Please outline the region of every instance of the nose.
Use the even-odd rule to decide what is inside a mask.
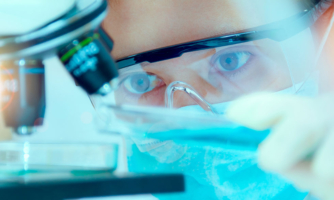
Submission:
[[[168,107],[178,108],[190,105],[195,105],[199,103],[195,100],[198,99],[191,95],[195,92],[197,96],[201,97],[201,99],[205,99],[210,89],[211,85],[208,85],[207,81],[202,78],[199,73],[191,69],[181,66],[174,67],[169,66],[170,69],[164,71],[162,78],[166,85],[165,104],[166,104],[169,98],[169,102],[173,104]]]
[[[215,97],[220,95],[219,90],[211,84],[208,77],[210,72],[211,67],[208,62],[204,59],[202,54],[200,54],[195,56],[191,57],[191,55],[184,55],[181,57],[170,60],[163,61],[156,63],[152,63],[144,67],[145,71],[149,73],[157,75],[165,84],[167,86],[171,85],[175,86],[173,93],[173,107],[178,108],[190,105],[197,105],[198,101],[195,99],[184,90],[180,88],[176,90],[176,86],[171,83],[182,82],[187,84],[186,91],[191,87],[193,91],[196,91],[196,95],[199,96],[208,101],[215,99]]]
[[[165,107],[169,108],[173,108],[174,106],[174,93],[177,91],[183,92],[185,94],[189,97],[200,106],[205,110],[210,112],[213,113],[218,113],[211,104],[207,102],[204,98],[197,93],[195,89],[188,84],[184,82],[179,81],[175,81],[168,85],[165,92]]]
[[[200,71],[192,69],[186,66],[170,67],[170,69],[165,71],[163,79],[166,85],[167,85],[165,93],[165,105],[170,108],[178,108],[191,105],[199,105],[205,110],[209,111],[213,110],[210,105],[206,100],[207,96],[216,92],[216,88],[203,78],[203,74],[208,74],[209,72]]]

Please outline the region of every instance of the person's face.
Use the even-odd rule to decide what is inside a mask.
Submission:
[[[164,106],[164,93],[167,86],[174,81],[183,81],[194,87],[201,96],[211,103],[216,103],[230,101],[241,95],[257,91],[277,91],[292,86],[291,73],[280,43],[266,39],[251,42],[218,48],[187,53],[180,57],[155,63],[145,63],[120,70],[121,87],[115,94],[116,102],[145,105]],[[103,24],[104,28],[116,43],[112,55],[116,60],[131,55],[154,49],[201,39],[236,32],[242,30],[259,26],[289,17],[299,12],[297,0],[274,0],[269,3],[265,0],[211,0],[207,1],[195,0],[170,0],[166,1],[150,0],[110,0],[110,10]],[[175,107],[180,107],[195,104],[188,96],[180,93],[175,95]],[[281,12],[283,7],[285,12]]]

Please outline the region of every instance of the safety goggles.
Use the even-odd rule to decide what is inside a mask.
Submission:
[[[332,5],[332,1],[321,1],[312,5],[298,7],[298,11],[286,18],[278,20],[271,20],[276,18],[268,14],[268,20],[273,22],[216,37],[199,40],[153,50],[126,57],[117,61],[119,72],[119,82],[118,89],[114,91],[108,102],[109,107],[114,114],[112,120],[119,119],[137,124],[158,123],[163,117],[163,121],[169,120],[168,124],[175,123],[180,114],[172,114],[167,110],[159,110],[154,111],[150,108],[164,107],[190,111],[208,111],[215,114],[223,114],[228,103],[241,96],[255,92],[266,91],[272,92],[301,93],[305,95],[315,95],[317,91],[317,75],[315,67],[319,54],[319,45],[314,39],[314,35],[310,28]],[[242,23],[246,26],[251,26],[255,24],[263,24],[262,20],[255,19],[243,19]],[[215,120],[203,118],[196,121],[212,124]],[[203,116],[203,114],[184,114],[189,118]],[[196,123],[185,122],[183,117],[181,125],[190,124],[192,128]],[[143,109],[134,111],[123,106],[130,106]]]
[[[294,87],[305,80],[315,63],[316,51],[313,40],[311,35],[307,36],[307,29],[314,24],[317,20],[330,6],[331,2],[320,2],[313,7],[305,9],[300,13],[286,19],[265,25],[231,34],[186,43],[158,49],[130,56],[117,61],[120,72],[119,88],[115,93],[115,104],[124,104],[154,106],[165,106],[165,92],[168,85],[175,81],[182,82],[192,86],[191,88],[184,85],[180,87],[176,86],[171,89],[176,91],[178,87],[181,91],[188,90],[196,90],[196,94],[212,104],[222,102],[230,101],[244,94],[260,91],[279,91],[290,87]],[[173,107],[181,107],[191,103],[179,103]],[[292,55],[296,58],[288,60],[287,56]],[[300,59],[298,64],[294,60]],[[196,97],[191,98],[196,101]]]
[[[179,57],[186,53],[209,49],[235,45],[255,41],[266,39],[269,39],[273,41],[280,42],[292,37],[313,25],[325,11],[327,11],[333,2],[329,1],[326,2],[322,1],[317,3],[314,7],[305,8],[302,12],[286,19],[277,22],[238,32],[205,39],[172,46],[149,51],[129,56],[118,60],[117,63],[119,69],[122,69],[146,62],[153,63],[175,58]]]

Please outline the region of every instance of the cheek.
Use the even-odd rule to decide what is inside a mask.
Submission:
[[[165,85],[157,88],[156,88],[149,92],[144,94],[138,99],[138,103],[139,105],[150,106],[155,106],[164,107],[165,105],[164,96],[166,87]]]

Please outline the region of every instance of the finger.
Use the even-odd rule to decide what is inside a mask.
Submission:
[[[311,162],[301,162],[283,173],[281,174],[285,177],[291,181],[292,181],[295,186],[300,189],[311,192],[311,194],[323,200],[330,200],[334,199],[334,186],[333,181],[328,181],[320,178],[314,174],[312,170],[312,166]]]
[[[302,190],[309,191],[310,191],[313,185],[315,180],[317,179],[316,177],[312,172],[310,165],[312,165],[308,162],[302,162],[281,173],[283,177],[287,178],[288,180],[292,181],[293,185]]]
[[[281,122],[273,128],[271,133],[266,139],[259,147],[259,157],[258,157],[260,166],[265,169],[279,172],[284,171],[302,160],[311,152],[317,147],[326,131],[323,128],[323,121],[308,117],[310,113],[304,113],[305,115],[296,111],[295,115],[293,113],[287,117]]]
[[[334,149],[334,129],[332,129],[326,138],[324,138],[323,142],[315,154],[314,157],[312,168],[315,174],[325,179],[332,180],[334,180],[334,161],[333,157]]]
[[[253,129],[259,130],[263,130],[268,128],[272,126],[277,123],[286,112],[290,110],[290,107],[294,104],[298,103],[296,98],[291,96],[286,95],[282,95],[271,93],[259,93],[246,96],[234,101],[228,108],[226,112],[226,116],[233,121],[240,123],[244,125]]]

